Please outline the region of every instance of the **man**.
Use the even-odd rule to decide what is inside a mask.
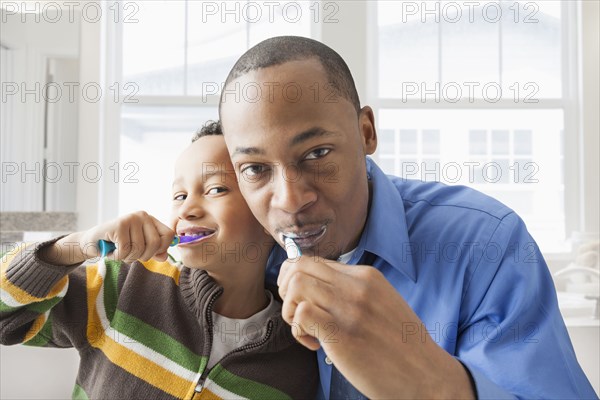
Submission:
[[[317,41],[298,37],[277,37],[260,43],[241,56],[226,80],[219,107],[226,143],[239,180],[240,190],[259,221],[282,246],[286,237],[293,239],[300,248],[303,256],[287,261],[283,250],[272,253],[268,277],[277,282],[284,303],[282,312],[301,344],[318,351],[322,390],[325,398],[502,398],[523,397],[596,398],[576,359],[559,311],[551,277],[540,252],[517,215],[499,202],[468,188],[389,178],[366,156],[375,152],[377,141],[373,109],[361,106],[350,71],[339,54]]]

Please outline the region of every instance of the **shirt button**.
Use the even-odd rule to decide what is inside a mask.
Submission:
[[[332,365],[333,363],[329,357],[327,355],[325,358],[325,363],[328,365]]]

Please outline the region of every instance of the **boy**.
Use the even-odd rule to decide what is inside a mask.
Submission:
[[[134,213],[83,232],[78,232],[34,246],[32,251],[25,246],[2,258],[2,293],[0,335],[1,343],[77,348],[82,359],[72,398],[172,399],[221,398],[314,398],[317,386],[317,366],[314,354],[298,344],[281,316],[281,305],[264,286],[264,269],[274,241],[255,220],[240,193],[218,123],[209,123],[196,134],[190,146],[180,155],[175,167],[170,228],[144,212]],[[168,246],[175,234],[198,237],[192,242],[179,245],[183,266],[179,267],[166,262]],[[114,242],[117,248],[113,254],[94,265],[80,266],[84,261],[98,256],[97,242],[101,239]]]

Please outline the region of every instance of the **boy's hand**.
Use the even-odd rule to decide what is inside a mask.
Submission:
[[[142,210],[94,227],[86,231],[73,233],[61,239],[54,244],[40,251],[39,257],[44,261],[57,265],[69,265],[81,263],[88,259],[99,257],[100,253],[97,244],[100,239],[115,243],[116,249],[108,258],[130,262],[136,260],[146,261],[152,258],[164,262],[167,258],[167,250],[175,234],[173,230]]]

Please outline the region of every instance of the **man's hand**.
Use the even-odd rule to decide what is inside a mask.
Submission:
[[[118,218],[103,224],[98,225],[86,231],[73,233],[61,239],[52,245],[41,250],[39,256],[42,260],[55,265],[68,265],[77,264],[100,255],[97,243],[100,239],[115,243],[116,249],[108,258],[130,262],[136,260],[141,260],[145,261],[153,258],[164,262],[167,258],[167,250],[175,234],[173,230],[142,210]]]
[[[278,279],[279,293],[284,301],[282,310],[283,318],[292,326],[292,330],[298,341],[310,349],[315,350],[321,346],[340,372],[360,391],[367,397],[380,399],[413,398],[475,398],[469,375],[462,365],[434,342],[417,316],[406,302],[377,269],[369,266],[349,266],[316,257],[302,256],[283,263]]]

